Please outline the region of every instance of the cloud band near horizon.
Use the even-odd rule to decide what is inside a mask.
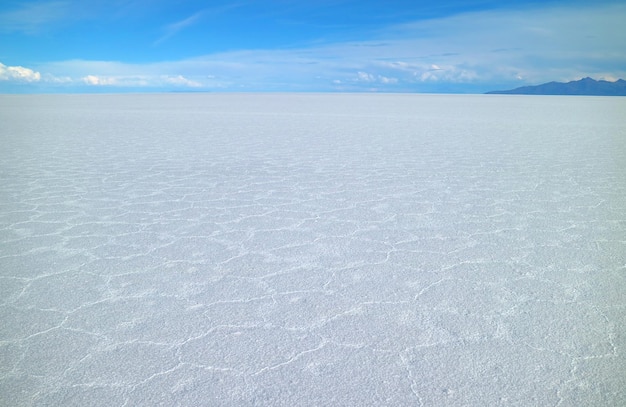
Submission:
[[[8,88],[20,91],[91,91],[96,88],[122,90],[180,90],[184,89],[234,91],[359,91],[468,92],[490,90],[498,86],[520,86],[556,80],[565,81],[591,76],[600,79],[614,80],[626,76],[626,53],[622,49],[626,36],[623,24],[626,19],[626,5],[611,3],[584,7],[548,6],[537,5],[530,8],[468,12],[445,17],[392,25],[370,32],[369,38],[358,41],[340,41],[317,43],[291,48],[237,50],[213,53],[174,60],[139,63],[74,59],[61,61],[41,61],[28,66],[0,64],[0,90]],[[171,35],[198,20],[198,15],[192,15],[182,23],[171,27]]]

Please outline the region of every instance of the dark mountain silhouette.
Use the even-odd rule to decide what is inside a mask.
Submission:
[[[626,81],[622,79],[612,82],[601,80],[597,81],[591,78],[587,77],[576,81],[571,81],[566,83],[558,82],[551,82],[535,86],[525,86],[510,90],[496,91],[487,92],[487,94],[514,94],[537,95],[582,95],[605,96],[626,96]]]

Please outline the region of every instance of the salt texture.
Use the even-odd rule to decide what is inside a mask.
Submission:
[[[573,97],[313,94],[175,94],[167,95],[0,95],[0,404],[10,406],[116,406],[195,405],[348,406],[379,405],[436,406],[621,406],[626,405],[626,120],[626,98]]]

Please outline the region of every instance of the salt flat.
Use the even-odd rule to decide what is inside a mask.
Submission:
[[[0,406],[251,406],[592,406],[626,406],[626,114],[626,98],[576,97],[312,94],[175,94],[167,95],[0,95]]]

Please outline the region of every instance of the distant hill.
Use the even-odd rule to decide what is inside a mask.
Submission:
[[[626,96],[626,81],[622,79],[612,82],[601,80],[597,81],[591,78],[587,77],[576,81],[571,81],[566,83],[558,82],[551,82],[535,86],[525,86],[510,90],[494,91],[487,92],[487,94],[514,94],[537,95],[573,95],[608,96]]]

